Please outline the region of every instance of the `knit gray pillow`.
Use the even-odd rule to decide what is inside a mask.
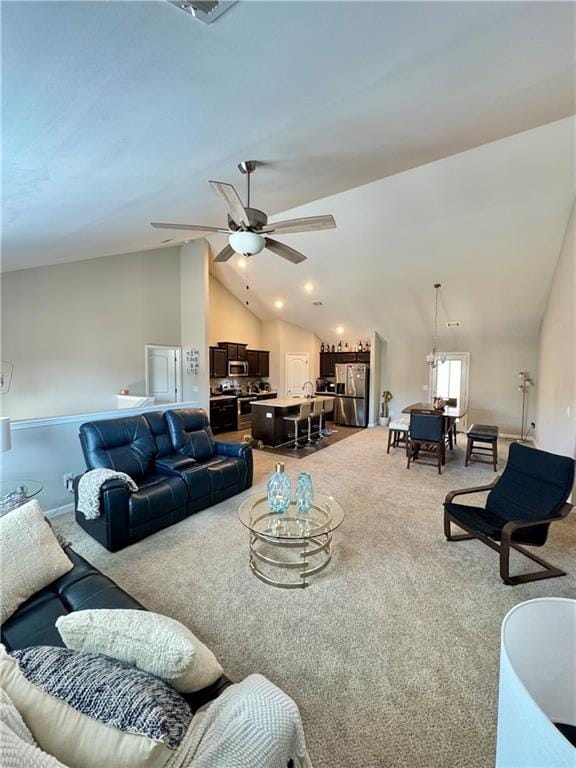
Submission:
[[[5,654],[0,659],[0,686],[6,691],[24,719],[39,746],[65,764],[89,768],[162,768],[179,746],[192,719],[192,711],[184,699],[172,688],[158,679],[127,664],[100,654],[76,652],[65,648],[37,646]]]

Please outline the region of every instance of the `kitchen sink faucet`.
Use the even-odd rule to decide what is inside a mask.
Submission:
[[[302,389],[306,398],[312,398],[314,394],[314,386],[313,382],[309,381],[307,381],[303,384]],[[306,389],[309,384],[311,388],[311,392],[308,394],[306,391]]]

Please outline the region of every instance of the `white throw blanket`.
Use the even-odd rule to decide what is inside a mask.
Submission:
[[[290,759],[294,762],[294,768],[312,768],[305,744],[303,728],[298,707],[290,697],[264,677],[254,673],[240,683],[230,686],[216,699],[196,713],[180,746],[165,768],[286,768]]]
[[[113,479],[117,479],[126,483],[131,491],[137,491],[138,487],[132,478],[125,473],[105,468],[88,471],[80,478],[78,486],[78,511],[82,512],[86,519],[96,519],[100,514],[100,493],[102,485],[107,481]]]

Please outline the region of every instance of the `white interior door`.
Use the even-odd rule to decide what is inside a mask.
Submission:
[[[300,396],[304,395],[303,386],[310,378],[310,366],[309,353],[286,353],[286,393],[287,397]]]
[[[179,347],[171,347],[156,345],[146,345],[145,350],[146,367],[145,371],[146,383],[146,394],[155,397],[156,402],[163,403],[181,402],[181,351]]]
[[[468,403],[470,353],[443,353],[437,356],[444,358],[444,362],[438,360],[437,367],[430,370],[430,402],[436,397],[440,397],[444,399],[455,398],[459,407],[463,406],[467,411]],[[467,417],[461,420],[460,428],[465,430],[467,425]]]

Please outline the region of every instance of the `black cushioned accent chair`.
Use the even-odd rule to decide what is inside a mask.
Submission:
[[[78,510],[78,477],[75,481],[76,522],[111,552],[117,551],[196,512],[241,492],[252,485],[253,460],[251,447],[244,443],[222,443],[214,440],[206,412],[200,409],[151,413],[130,417],[86,423],[80,426],[80,441],[88,469],[109,468],[129,474],[138,486],[138,491],[131,492],[123,481],[109,480],[102,486],[99,517],[88,520]]]
[[[489,485],[449,492],[444,503],[444,533],[448,541],[458,541],[476,538],[498,552],[500,557],[500,575],[505,584],[514,585],[547,578],[566,575],[563,571],[551,565],[519,545],[543,546],[546,542],[550,524],[567,516],[573,506],[567,501],[574,484],[575,463],[572,458],[553,454],[514,442],[510,447],[507,465],[502,475]],[[543,570],[516,576],[510,576],[509,560],[511,547],[540,565]],[[490,490],[484,507],[463,505],[454,502],[455,497]],[[466,534],[451,534],[451,522],[465,530]]]

